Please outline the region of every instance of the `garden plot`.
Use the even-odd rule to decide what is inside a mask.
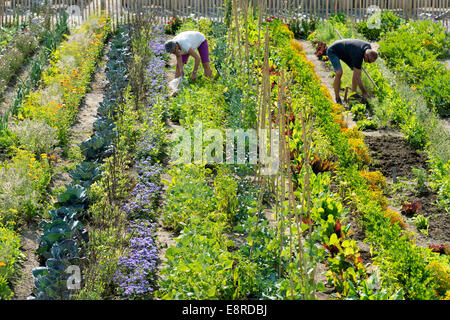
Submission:
[[[43,198],[32,208],[15,204],[22,194],[7,198],[8,210],[0,211],[2,220],[13,222],[0,227],[0,240],[10,253],[6,264],[0,250],[0,292],[3,298],[25,298],[32,285],[35,299],[72,300],[276,300],[343,299],[380,300],[437,300],[449,298],[448,226],[448,182],[445,152],[436,151],[445,137],[432,136],[438,129],[425,126],[438,120],[432,109],[420,109],[422,95],[406,93],[382,63],[368,69],[379,89],[371,87],[373,98],[366,104],[353,100],[348,111],[334,103],[329,67],[317,57],[312,43],[293,37],[297,21],[265,16],[260,8],[242,6],[242,2],[228,1],[226,22],[172,18],[166,26],[140,20],[117,27],[107,45],[110,21],[104,16],[85,24],[51,54],[50,67],[43,73],[42,83],[24,96],[11,120],[22,125],[39,119],[54,136],[50,149],[28,151],[23,135],[2,135],[1,143],[8,142],[6,167],[24,165],[35,176],[32,195]],[[173,78],[175,60],[164,52],[164,42],[180,31],[197,30],[207,37],[214,78],[205,78],[200,67],[197,80],[184,79],[178,95],[169,96],[168,82]],[[226,153],[227,139],[220,141],[218,132],[256,131],[260,140],[266,137],[271,141],[253,154],[279,157],[274,161],[253,163],[250,145],[244,163],[227,163],[217,160]],[[329,41],[336,35],[330,24],[346,36],[359,36],[345,19],[335,16],[325,27],[311,19],[302,23],[304,35]],[[31,222],[42,221],[37,248],[35,238],[37,227],[23,229],[24,247],[30,255],[24,270],[30,272],[18,288],[10,285],[20,254],[19,231],[14,224],[24,225],[26,215]],[[189,135],[184,144],[202,137],[202,144],[183,149],[190,160],[178,164],[172,156],[179,146],[181,133]],[[81,280],[77,287],[67,286],[67,267]],[[184,68],[188,78],[194,63],[192,58]],[[233,146],[233,156],[239,156],[239,148]],[[214,141],[206,140],[215,131]],[[391,172],[396,167],[395,183]],[[56,164],[57,159],[70,161]]]

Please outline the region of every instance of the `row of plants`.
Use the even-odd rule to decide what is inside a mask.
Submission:
[[[337,156],[337,182],[341,184],[344,199],[347,205],[361,216],[366,235],[372,246],[371,252],[377,265],[380,269],[380,288],[384,290],[391,295],[402,290],[405,299],[428,299],[445,298],[445,292],[440,289],[448,284],[437,280],[436,275],[448,274],[448,257],[432,253],[430,249],[417,247],[413,242],[410,235],[401,228],[401,216],[387,210],[387,202],[381,191],[370,184],[365,176],[361,174],[361,170],[368,164],[366,155],[367,149],[364,145],[362,135],[356,130],[347,130],[347,124],[342,121],[342,109],[332,103],[332,99],[324,88],[320,84],[319,78],[315,75],[312,67],[298,43],[287,37],[282,38],[279,33],[278,39],[284,44],[281,55],[284,66],[293,71],[295,84],[291,89],[296,88],[310,99],[314,114],[317,118],[317,122],[332,147],[332,153]],[[349,280],[353,284],[340,294],[354,298],[362,298],[361,291],[365,286],[363,277],[355,276],[355,270],[349,268],[334,280],[335,285],[342,280]],[[335,240],[326,246],[337,245]],[[441,267],[440,271],[435,270],[436,266]]]
[[[11,117],[17,116],[18,107],[29,93],[38,86],[42,73],[46,67],[52,53],[56,48],[60,42],[64,40],[70,33],[67,23],[67,15],[63,15],[57,23],[54,29],[50,30],[45,30],[42,37],[42,42],[39,51],[33,58],[29,65],[31,65],[29,74],[27,78],[22,80],[18,85],[16,95],[13,101],[7,103],[7,109],[0,119],[0,149],[7,148],[11,143],[11,139],[16,140],[16,144],[21,143],[32,149],[38,154],[45,153],[52,147],[52,140],[40,142],[40,147],[34,148],[30,145],[37,144],[37,138],[34,142],[24,137],[28,134],[34,135],[33,129],[36,129],[36,124],[25,129],[24,126],[16,125]],[[10,131],[8,128],[10,117],[11,121]],[[19,140],[23,141],[17,142]]]
[[[92,242],[96,235],[95,231],[89,232],[84,225],[88,219],[104,219],[100,212],[93,213],[92,208],[98,208],[98,201],[102,201],[99,192],[105,181],[109,182],[108,170],[111,166],[110,162],[104,159],[115,159],[116,153],[112,146],[117,137],[116,125],[114,121],[121,94],[127,85],[126,76],[127,65],[126,61],[129,42],[129,30],[119,29],[113,41],[107,55],[109,59],[106,72],[108,84],[104,99],[98,109],[98,118],[94,123],[94,132],[93,136],[79,145],[85,159],[70,174],[72,181],[58,197],[58,201],[53,205],[55,209],[50,211],[50,221],[45,221],[41,223],[43,230],[38,251],[41,257],[41,261],[44,266],[33,269],[33,275],[35,279],[36,299],[70,299],[72,292],[68,286],[69,268],[75,266],[79,267],[88,255],[84,249],[84,244]],[[102,213],[108,212],[108,207],[104,205]],[[103,201],[109,204],[111,199],[106,197]]]
[[[43,73],[39,89],[27,95],[20,105],[16,108],[17,118],[20,120],[28,118],[44,122],[56,130],[59,145],[67,148],[68,140],[68,129],[76,119],[79,105],[86,93],[98,59],[102,54],[105,41],[110,32],[111,26],[109,18],[105,16],[93,16],[71,34],[70,39],[53,51],[50,60],[50,65]]]
[[[430,20],[424,20],[422,21],[411,21],[403,25],[397,30],[386,34],[379,43],[380,46],[379,51],[386,64],[395,74],[399,79],[410,85],[411,89],[421,94],[424,98],[429,108],[436,111],[441,116],[450,116],[450,72],[447,68],[446,64],[439,60],[449,58],[449,53],[450,35],[444,26],[439,23],[434,23]]]
[[[168,184],[162,220],[163,226],[179,235],[175,239],[176,245],[170,246],[165,255],[166,265],[162,270],[156,295],[163,299],[238,299],[271,298],[286,295],[284,287],[277,283],[277,241],[264,216],[256,215],[254,207],[257,201],[258,187],[246,176],[254,170],[246,164],[239,167],[215,164],[177,164],[173,163],[168,173],[170,180],[164,182]],[[227,48],[227,29],[223,24],[202,20],[196,21],[189,19],[181,26],[180,30],[198,30],[207,36],[210,49],[211,62],[216,68],[219,78],[211,81],[200,76],[195,82],[184,80],[183,86],[178,95],[169,102],[169,111],[172,121],[179,123],[186,129],[194,131],[200,121],[204,128],[223,128],[226,124],[238,129],[242,124],[247,128],[256,127],[254,102],[246,104],[243,92],[250,88],[249,84],[241,81],[245,71],[238,68],[237,56],[231,57],[232,48]],[[192,60],[185,67],[188,73],[192,68]],[[255,229],[251,239],[249,229]],[[253,100],[257,99],[253,91]]]
[[[63,113],[59,123],[52,122],[55,120],[36,106],[34,111],[37,115],[21,120],[19,116],[17,121],[10,121],[8,129],[2,131],[2,148],[10,159],[2,164],[2,173],[3,177],[0,188],[10,190],[3,194],[1,222],[6,223],[13,223],[23,218],[29,219],[36,215],[42,207],[46,193],[46,189],[52,173],[51,166],[56,158],[53,154],[54,148],[58,143],[58,135],[56,126],[64,125],[60,122],[70,123],[74,120],[62,119]],[[90,49],[85,47],[82,50],[76,46],[72,56],[68,55],[63,59],[70,60],[75,56],[80,55],[87,59],[82,62],[89,67],[86,73],[80,74],[86,81],[90,78],[102,48],[104,43],[97,43],[97,37],[93,34],[91,38],[93,45]],[[76,40],[90,35],[80,31],[74,33],[72,41],[63,43],[62,48],[76,44]],[[98,28],[105,32],[109,30],[109,23],[102,21]],[[44,95],[44,87],[30,95]],[[76,100],[80,103],[82,96],[77,94]],[[87,84],[82,87],[85,94]],[[64,74],[55,74],[56,78]],[[52,112],[59,113],[56,108]],[[98,19],[94,19],[97,26]],[[55,104],[54,100],[48,104]],[[51,71],[46,70],[46,75]],[[92,20],[86,24],[92,24]],[[72,106],[75,110],[78,106]],[[73,95],[67,93],[68,97]]]
[[[160,192],[161,159],[165,142],[165,131],[163,102],[166,92],[164,70],[165,62],[163,58],[165,37],[163,27],[149,22],[138,22],[129,30],[128,47],[124,47],[121,55],[127,57],[127,70],[113,70],[118,72],[117,77],[125,87],[121,88],[123,92],[123,100],[115,99],[118,109],[116,114],[117,138],[114,142],[116,160],[109,163],[105,170],[105,178],[98,182],[92,195],[93,204],[90,210],[91,216],[89,225],[92,229],[90,241],[85,248],[89,260],[83,271],[84,285],[82,289],[74,298],[79,299],[140,299],[151,298],[155,288],[154,277],[156,273],[157,251],[154,220]]]
[[[435,112],[426,107],[427,103],[424,98],[390,71],[382,59],[378,59],[376,63],[364,65],[376,84],[376,89],[367,79],[363,78],[366,88],[371,88],[374,98],[368,100],[368,106],[355,102],[350,103],[359,128],[363,130],[393,126],[400,128],[406,139],[412,146],[426,151],[429,157],[430,175],[433,187],[439,195],[438,202],[441,208],[448,206],[450,195],[448,176],[448,164],[450,157],[449,133],[443,126]],[[367,40],[353,28],[351,22],[325,22],[320,24],[316,32],[311,34],[310,40],[322,41],[329,45],[334,41],[339,39],[334,29],[338,30],[344,38],[357,38]],[[351,82],[350,78],[345,79],[345,74],[352,75],[348,67],[344,73],[343,86],[350,86]],[[434,24],[435,28],[440,29],[439,24]],[[430,24],[430,22],[418,22],[424,24]]]
[[[167,142],[165,122],[166,113],[164,106],[167,92],[164,68],[166,64],[164,46],[166,39],[163,25],[152,25],[137,28],[133,43],[132,86],[138,92],[141,85],[145,92],[140,104],[142,128],[140,139],[136,139],[134,169],[137,174],[136,183],[124,208],[130,225],[130,230],[129,246],[125,254],[120,257],[114,277],[114,282],[117,287],[117,292],[120,298],[129,299],[152,299],[156,287],[156,273],[159,260],[158,255],[159,248],[157,244],[156,233],[156,219],[161,193],[161,175],[163,171],[162,160],[165,154],[165,147]],[[144,69],[144,74],[140,78],[133,70]],[[136,80],[143,79],[142,84],[138,84]]]
[[[15,32],[8,33],[5,34],[6,38],[2,42],[0,57],[0,98],[2,97],[11,79],[16,75],[20,68],[29,56],[31,56],[38,48],[46,32],[50,31],[50,27],[45,25],[43,19],[36,18],[29,21],[26,25],[21,28],[13,29]]]
[[[52,205],[48,203],[48,193],[47,188],[51,179],[55,157],[52,153],[58,141],[55,129],[43,121],[28,118],[21,121],[10,121],[8,128],[2,131],[2,150],[6,150],[8,161],[2,162],[0,173],[2,177],[0,185],[1,193],[1,223],[6,227],[12,230],[17,230],[25,222],[30,221],[45,209]],[[67,32],[67,21],[63,18],[58,24],[58,28],[46,34],[45,38],[46,48],[51,51]],[[8,261],[8,267],[18,270],[17,257],[3,257],[2,260]],[[95,61],[89,62],[95,64],[98,56],[85,56]],[[84,34],[75,32],[74,36],[81,38]],[[101,27],[108,31],[108,25],[104,23]],[[5,298],[10,298],[13,294],[10,290]],[[15,232],[17,239],[20,239],[19,234]],[[74,55],[83,53],[74,51]],[[64,59],[70,59],[69,55]],[[62,46],[67,46],[66,42]],[[10,283],[11,277],[7,281]],[[49,52],[44,54],[48,56]]]
[[[13,102],[10,106],[7,115],[12,115],[17,116],[18,109],[22,102],[29,93],[39,85],[43,71],[45,70],[51,57],[52,52],[54,52],[60,43],[70,35],[70,31],[68,25],[68,17],[66,13],[60,17],[60,19],[52,30],[48,30],[44,33],[41,45],[39,47],[39,51],[29,64],[31,65],[28,78],[20,83],[17,88],[17,92]]]

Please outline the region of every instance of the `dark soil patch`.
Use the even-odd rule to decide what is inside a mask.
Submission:
[[[369,147],[372,160],[372,164],[368,167],[372,171],[381,171],[386,178],[393,179],[393,171],[395,167],[397,177],[413,178],[411,167],[421,167],[428,170],[428,167],[426,161],[427,159],[425,155],[419,153],[402,138],[389,136],[391,137],[381,136],[383,137],[365,137],[365,144]]]
[[[435,240],[446,241],[446,242],[450,241],[450,216],[444,210],[439,208],[436,204],[437,196],[436,194],[430,192],[428,195],[424,195],[414,196],[410,198],[409,202],[418,201],[422,206],[422,210],[421,214],[428,218],[429,218],[429,236]]]
[[[428,237],[417,231],[417,229],[412,223],[412,228],[416,234],[419,245],[439,244],[442,242],[446,243],[450,241],[450,215],[447,214],[444,209],[439,208],[436,204],[437,196],[434,192],[429,190],[421,194],[415,194],[410,191],[404,194],[403,199],[406,203],[417,202],[421,203],[422,209],[419,213],[429,219],[429,224]]]

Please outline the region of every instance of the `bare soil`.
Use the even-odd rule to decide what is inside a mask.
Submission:
[[[420,194],[416,188],[416,181],[411,169],[413,167],[421,167],[428,171],[427,156],[416,150],[407,143],[403,138],[383,136],[379,137],[365,137],[366,143],[369,148],[373,162],[370,167],[371,171],[381,171],[391,186],[393,181],[393,168],[395,167],[397,171],[397,177],[406,185],[403,189],[391,195],[388,199],[391,204],[390,208],[401,213],[401,206],[402,202],[408,203],[417,202],[421,203],[422,209],[419,213],[429,219],[429,235],[428,237],[418,231],[411,217],[402,216],[409,227],[407,228],[416,235],[416,243],[421,246],[427,246],[431,244],[442,244],[450,241],[450,217],[443,208],[439,208],[436,204],[437,198],[437,194],[429,187]]]
[[[411,167],[422,167],[427,170],[428,166],[426,162],[427,158],[424,154],[418,152],[412,147],[401,137],[389,136],[365,136],[365,142],[370,150],[370,155],[372,159],[372,164],[368,167],[372,171],[381,171],[386,178],[393,179],[393,169],[396,167],[397,177],[413,178]]]

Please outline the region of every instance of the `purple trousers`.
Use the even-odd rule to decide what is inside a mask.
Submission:
[[[201,58],[201,62],[204,63],[206,63],[210,61],[209,58],[209,50],[207,40],[205,39],[202,43],[197,49]],[[188,54],[183,54],[182,57],[183,64],[186,64],[190,55]]]

